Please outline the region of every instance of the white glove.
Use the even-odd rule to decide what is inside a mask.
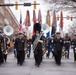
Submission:
[[[13,50],[16,51],[16,49]]]
[[[43,41],[41,40],[39,40],[37,41],[43,43]]]

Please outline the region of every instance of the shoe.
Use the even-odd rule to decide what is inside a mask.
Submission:
[[[39,67],[39,64],[37,64],[37,67]]]
[[[19,64],[22,65],[22,63]]]
[[[37,66],[37,63],[35,63],[35,66]]]
[[[18,66],[19,62],[17,62],[17,64]]]
[[[58,63],[58,66],[62,65],[60,64],[62,63]]]
[[[6,59],[5,62],[7,62]]]

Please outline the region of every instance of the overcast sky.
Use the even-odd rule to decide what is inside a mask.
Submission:
[[[52,11],[50,13],[51,16],[52,16],[52,13],[54,9],[56,9],[55,3],[52,4],[52,3],[50,4],[50,3],[48,3],[49,0],[46,1],[46,0],[35,0],[35,1],[37,1],[37,3],[40,3],[40,5],[38,5],[36,10],[36,15],[38,17],[38,11],[40,9],[42,14],[42,23],[45,23],[46,22],[46,14],[47,14],[47,10],[50,10],[51,7]],[[33,19],[33,9],[34,9],[33,6],[30,6],[30,7],[24,7],[24,6],[20,6],[18,7],[18,10],[15,10],[15,7],[10,7],[13,13],[13,12],[19,23],[19,20],[20,20],[20,9],[22,13],[22,20],[24,22],[26,16],[26,11],[29,10],[30,13],[30,18],[31,18],[31,26],[33,24],[32,18]],[[10,2],[10,3],[15,3],[16,1],[18,1],[19,3],[26,3],[26,2],[30,2],[33,3],[34,2],[34,0],[5,0],[5,3],[9,3]],[[65,18],[63,23],[64,23],[64,31],[66,30],[66,32],[69,32],[67,31],[69,25],[72,23],[70,20],[66,20]],[[63,11],[63,16],[65,17],[66,16],[69,15],[68,11]],[[61,8],[60,11],[56,12],[56,15],[58,14],[58,15],[61,15],[59,14],[61,10]],[[57,8],[61,6],[58,5]],[[59,26],[59,21],[57,22]],[[50,7],[50,6],[52,6]],[[64,6],[63,7],[64,7]]]

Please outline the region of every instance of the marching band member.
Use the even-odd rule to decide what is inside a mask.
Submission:
[[[53,41],[54,54],[56,64],[59,65],[61,65],[61,57],[63,45],[64,41],[63,43],[63,38],[61,38],[61,35],[59,31],[58,33],[57,31],[56,36]]]
[[[44,42],[40,39],[42,38],[40,37],[41,38],[36,41],[37,45],[34,51],[35,64],[38,68],[39,67],[41,63],[42,59],[42,42]],[[39,37],[40,35],[41,29],[41,25],[38,23],[37,22],[34,26],[34,31],[35,33],[32,37],[32,45],[34,43],[35,39]],[[38,42],[38,43],[37,44],[37,42]]]
[[[3,56],[5,63],[7,60],[7,58],[8,50],[10,46],[10,42],[8,43],[7,44],[8,40],[8,39],[4,33],[3,36],[3,40],[4,38],[3,42],[3,46],[4,44],[3,49]]]
[[[15,36],[13,38],[14,50],[14,57],[17,58],[17,52],[15,48],[15,41],[18,36],[18,34],[15,34]]]
[[[22,65],[24,61],[25,51],[24,50],[25,40],[24,40],[22,32],[20,31],[18,34],[18,38],[16,38],[15,43],[15,48],[17,51],[17,64]]]
[[[27,37],[24,31],[23,34],[24,35],[22,35],[25,42],[24,47],[24,52],[26,47],[27,41]],[[24,62],[25,60],[25,52],[24,54]]]
[[[27,44],[28,44],[27,48],[28,52],[27,57],[30,58],[31,50],[31,45],[32,39],[30,38],[28,39],[27,40]]]
[[[0,66],[3,62],[3,55],[2,51],[3,39],[2,32],[0,30]]]
[[[72,48],[73,48],[74,56],[74,63],[76,60],[76,34],[74,34],[74,38],[71,42]]]
[[[68,51],[68,54],[64,56],[68,59],[69,59],[69,55],[70,49],[71,39],[68,35],[67,32],[64,38],[64,43],[65,51]]]
[[[53,41],[52,43],[53,39],[54,38],[50,37],[46,39],[48,40],[48,42],[47,46],[48,52],[46,55],[47,58],[49,58],[50,54],[51,50],[52,52],[52,47]]]

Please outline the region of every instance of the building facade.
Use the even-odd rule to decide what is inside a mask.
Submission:
[[[0,30],[2,30],[3,32],[4,27],[8,25],[12,26],[14,30],[14,34],[15,33],[19,32],[17,31],[18,29],[18,25],[19,25],[17,20],[9,7],[5,6],[0,6]],[[4,0],[0,0],[0,3],[4,3]]]

